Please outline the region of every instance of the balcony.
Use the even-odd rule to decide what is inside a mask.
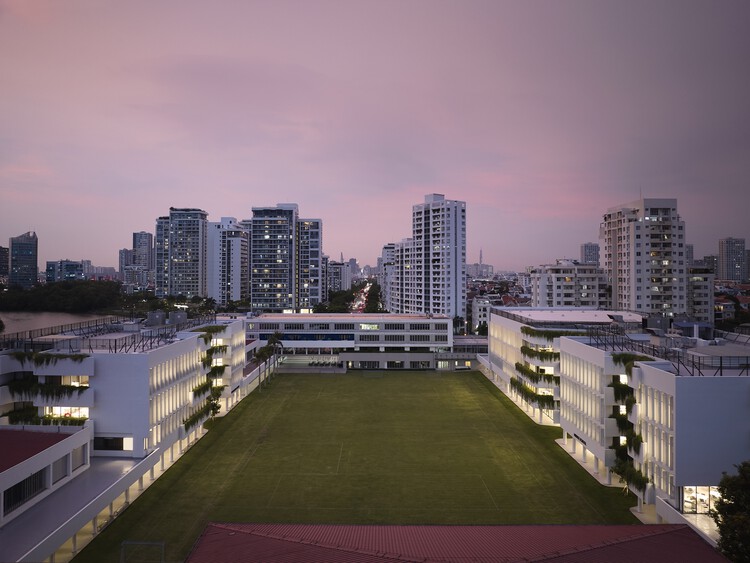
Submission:
[[[94,408],[94,400],[95,390],[87,387],[81,387],[81,392],[74,391],[69,394],[37,394],[33,399],[34,406],[41,407],[81,407]]]

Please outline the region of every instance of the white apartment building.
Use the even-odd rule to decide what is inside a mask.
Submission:
[[[249,292],[249,236],[244,227],[234,217],[222,217],[220,222],[208,222],[208,297],[214,298],[218,305],[224,306],[229,302],[247,299]]]
[[[586,336],[562,338],[560,342],[560,421],[565,442],[572,441],[572,450],[581,449],[583,457],[592,456],[596,469],[611,482],[613,470],[625,477],[631,491],[639,497],[639,505],[653,504],[660,521],[711,527],[712,521],[709,514],[718,495],[717,487],[723,472],[734,473],[734,465],[750,458],[750,415],[747,400],[750,395],[750,346],[724,340],[705,341],[683,337],[603,332]]]
[[[207,213],[203,210],[191,208],[170,208],[169,216],[158,217],[156,224],[155,261],[156,262],[155,295],[159,297],[184,295],[188,298],[207,296],[207,234],[208,230]]]
[[[558,259],[555,264],[542,265],[531,270],[532,307],[579,307],[596,308],[605,306],[607,302],[606,285],[606,279],[603,271],[597,265],[592,263],[582,264],[575,260],[563,259]]]
[[[729,238],[719,239],[718,270],[717,279],[728,281],[743,281],[748,279],[748,271],[746,259],[745,242],[744,238]]]
[[[630,311],[652,316],[673,317],[687,312],[687,271],[685,252],[685,225],[677,212],[677,199],[641,199],[636,201],[610,208],[604,215],[600,228],[600,234],[604,255],[604,269],[611,288],[611,309]]]
[[[181,454],[188,445],[204,434],[200,424],[210,416],[212,406],[220,406],[219,415],[223,415],[256,387],[259,375],[270,366],[247,367],[244,319],[220,318],[187,319],[183,314],[175,314],[170,323],[149,326],[112,317],[61,328],[67,332],[46,330],[46,337],[24,333],[0,336],[0,441],[3,453],[0,463],[0,561],[44,561],[71,538],[74,552],[79,541],[96,534],[99,528],[114,516],[114,507],[125,505]],[[84,481],[78,477],[91,473]]]
[[[448,200],[441,194],[428,194],[423,203],[414,205],[412,211],[412,237],[395,244],[393,250],[394,267],[386,270],[389,277],[387,293],[388,297],[387,309],[396,313],[428,313],[453,317],[466,317],[466,205],[464,201]]]
[[[476,297],[471,301],[473,331],[474,329],[476,331],[480,324],[485,323],[489,327],[490,317],[490,313],[493,306],[502,305],[502,296],[496,296],[490,297],[486,296]]]

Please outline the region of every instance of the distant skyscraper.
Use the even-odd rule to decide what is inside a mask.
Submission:
[[[208,267],[208,296],[214,299],[219,305],[224,306],[230,301],[238,301],[247,299],[249,292],[249,236],[247,231],[234,217],[222,217],[220,222],[208,222],[208,249],[207,253]]]
[[[9,248],[7,247],[0,246],[0,278],[7,278],[9,271],[9,260],[10,262],[9,253]]]
[[[207,213],[201,209],[181,208],[170,208],[170,215],[157,218],[155,251],[156,267],[156,282],[155,293],[157,297],[184,295],[189,298],[207,296]]]
[[[599,267],[600,261],[600,247],[598,243],[590,242],[581,244],[580,249],[580,264],[593,264]]]
[[[275,207],[254,207],[252,219],[241,222],[250,232],[250,299],[253,310],[267,312],[306,311],[323,301],[323,274],[322,221],[318,219],[299,219],[298,204],[279,204]]]
[[[152,233],[142,231],[140,232],[134,232],[132,236],[133,240],[133,248],[132,264],[140,267],[148,271],[153,270],[155,266],[154,259],[154,237]]]
[[[84,272],[83,263],[79,261],[63,260],[57,261],[46,261],[46,281],[49,283],[64,281],[82,280],[85,279]]]
[[[642,199],[611,208],[605,214],[599,230],[604,250],[604,269],[611,288],[611,308],[619,310],[633,311],[649,315],[670,317],[687,312],[686,294],[687,272],[684,253],[685,224],[677,213],[677,199]]]
[[[32,287],[37,283],[38,273],[38,239],[35,232],[28,232],[19,236],[10,238],[9,251],[9,286],[19,286],[24,289],[28,289]]]
[[[730,238],[719,239],[718,271],[717,278],[721,280],[740,281],[747,279],[747,271],[745,242],[745,238]]]
[[[390,312],[401,313],[423,313],[466,317],[466,205],[464,201],[448,200],[441,194],[430,194],[425,197],[425,202],[412,207],[412,237],[396,244],[394,250],[394,263],[388,275],[390,285],[386,292],[389,299],[387,307]]]
[[[296,227],[297,251],[297,263],[298,271],[296,293],[296,309],[303,312],[312,310],[314,306],[323,302],[324,288],[327,282],[324,276],[322,238],[323,240],[322,223],[321,219],[298,219]]]

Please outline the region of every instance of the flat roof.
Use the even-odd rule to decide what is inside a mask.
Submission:
[[[611,323],[614,317],[627,323],[640,323],[643,317],[639,314],[625,311],[604,310],[577,308],[553,308],[503,307],[498,309],[499,314],[506,312],[527,320],[531,323],[578,323],[582,324]]]
[[[690,354],[698,356],[723,357],[739,357],[746,358],[750,357],[750,347],[731,343],[713,346],[700,346],[687,350]]]
[[[0,429],[0,451],[4,453],[0,457],[0,472],[5,471],[21,463],[42,452],[52,446],[68,438],[72,434],[63,434],[55,432],[40,432],[21,430]]]
[[[248,322],[259,321],[280,321],[299,322],[303,321],[318,322],[323,322],[327,321],[336,322],[352,321],[359,322],[387,321],[412,320],[428,321],[429,320],[451,320],[446,316],[437,315],[411,314],[379,313],[292,313],[288,314],[282,313],[265,313],[255,317],[248,317]]]

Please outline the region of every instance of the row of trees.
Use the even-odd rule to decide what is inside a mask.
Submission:
[[[120,283],[112,281],[63,281],[33,287],[28,290],[12,287],[7,291],[0,292],[0,311],[36,311],[53,312],[84,313],[116,307],[120,302],[121,298]]]

